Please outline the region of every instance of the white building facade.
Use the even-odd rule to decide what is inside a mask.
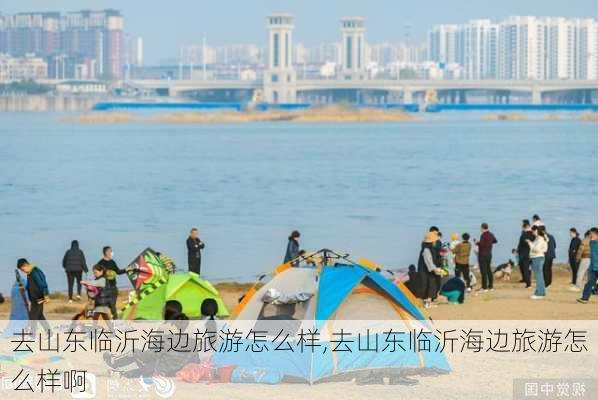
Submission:
[[[580,79],[598,79],[598,21],[591,19],[543,18],[531,16],[513,16],[497,23],[486,19],[470,21],[460,25],[438,25],[431,30],[428,36],[428,50],[429,60],[442,64],[454,62],[463,66],[463,79],[538,80],[553,79],[557,80]]]

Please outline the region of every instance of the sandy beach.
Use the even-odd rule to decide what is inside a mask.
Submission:
[[[520,279],[519,273],[515,271],[510,282],[499,280],[495,282],[495,291],[478,295],[474,292],[467,295],[464,305],[452,305],[442,302],[427,311],[428,316],[434,320],[573,320],[598,319],[598,302],[581,305],[575,301],[581,294],[569,289],[570,273],[566,265],[559,264],[554,266],[554,280],[552,285],[548,290],[546,299],[536,302],[529,299],[534,290],[523,288],[523,284],[517,283]],[[46,315],[49,319],[62,320],[69,319],[83,308],[83,302],[79,303],[67,304],[65,294],[56,292],[51,295],[52,301],[46,308]],[[251,287],[251,283],[222,282],[214,284],[230,311],[234,309],[240,297]],[[0,318],[7,319],[10,311],[10,303],[0,304]],[[127,299],[128,291],[121,290],[119,302],[123,302]]]

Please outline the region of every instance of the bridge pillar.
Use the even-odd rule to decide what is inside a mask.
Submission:
[[[460,90],[459,93],[459,104],[467,104],[467,100],[466,91],[464,90]]]
[[[456,104],[457,100],[457,95],[456,91],[453,90],[449,92],[450,100],[450,104]]]
[[[404,88],[403,91],[403,104],[413,104],[414,102],[413,93],[411,89],[409,88]]]
[[[182,90],[179,89],[174,87],[170,87],[169,89],[168,87],[168,96],[172,98],[180,98],[181,96]]]
[[[273,14],[267,18],[269,34],[268,65],[268,69],[264,75],[264,96],[267,103],[295,103],[297,98],[296,81],[296,73],[293,67],[292,62],[293,46],[292,48],[293,17],[288,14]]]
[[[365,20],[361,17],[347,17],[341,19],[341,75],[343,80],[362,80],[366,79],[366,53],[365,30]]]
[[[532,104],[533,104],[537,105],[542,104],[542,93],[537,87],[533,87],[535,88],[532,88]]]
[[[583,99],[584,104],[592,104],[592,90],[590,89],[586,89],[588,90],[584,90],[584,94]]]

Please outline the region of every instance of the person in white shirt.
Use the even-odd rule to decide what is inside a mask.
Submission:
[[[533,241],[527,240],[530,250],[530,256],[532,267],[536,282],[536,286],[534,294],[530,298],[534,300],[545,298],[545,285],[543,269],[544,264],[545,254],[548,248],[548,237],[543,226],[534,226],[531,228],[535,238]]]

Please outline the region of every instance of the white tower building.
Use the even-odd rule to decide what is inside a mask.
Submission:
[[[293,53],[292,35],[294,26],[293,23],[293,17],[289,14],[274,14],[267,17],[267,25],[269,38],[268,57],[268,69],[265,74],[264,81],[265,98],[268,103],[294,103],[296,100],[296,73],[293,67],[293,61],[292,57]]]
[[[350,80],[361,80],[366,78],[366,61],[365,57],[366,51],[364,18],[360,17],[347,17],[341,19],[342,51],[342,63],[341,74],[343,79]]]

